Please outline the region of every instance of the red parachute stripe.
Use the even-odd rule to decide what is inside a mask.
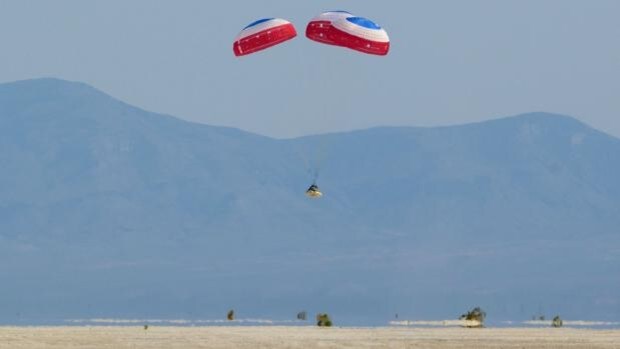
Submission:
[[[345,32],[334,27],[331,28],[330,35],[330,39],[331,39],[339,45],[368,54],[381,55],[387,55],[390,47],[390,42],[380,42],[368,40]]]
[[[257,33],[234,42],[233,49],[235,56],[244,56],[279,44],[283,42],[294,38],[297,34],[294,26],[290,23],[266,29]]]
[[[334,29],[330,21],[315,21],[308,23],[306,30],[306,37],[312,40],[322,43],[331,45],[342,46],[335,42],[332,37]]]

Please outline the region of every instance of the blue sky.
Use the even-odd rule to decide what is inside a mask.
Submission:
[[[384,125],[432,126],[471,122],[531,111],[548,111],[572,115],[601,130],[620,137],[620,1],[532,0],[508,1],[310,1],[302,2],[286,0],[250,1],[82,1],[78,0],[34,1],[0,0],[0,82],[40,77],[53,77],[86,82],[120,99],[143,108],[209,124],[232,126],[270,136],[283,137]],[[375,57],[317,44],[306,39],[303,34],[307,21],[316,14],[328,9],[345,9],[374,20],[388,30],[393,48],[387,57]],[[232,54],[232,40],[245,25],[262,17],[279,17],[292,20],[301,35],[296,39],[265,52],[240,59]]]

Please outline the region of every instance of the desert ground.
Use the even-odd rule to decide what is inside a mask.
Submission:
[[[77,327],[0,327],[0,348],[20,349],[57,348],[67,349],[76,348],[84,349],[97,348],[181,348],[185,349],[202,348],[428,348],[535,348],[539,349],[554,348],[620,348],[620,330],[597,330],[562,328],[492,328],[476,329],[454,328],[398,328],[394,327],[372,328],[352,328],[282,327],[259,326],[249,327],[166,327],[150,326],[147,331],[142,327],[135,327],[75,326]]]

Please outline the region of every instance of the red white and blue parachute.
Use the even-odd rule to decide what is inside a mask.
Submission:
[[[355,16],[348,12],[344,11],[332,11],[322,13],[311,20],[306,29],[306,36],[310,39],[321,43],[345,47],[365,53],[377,55],[385,55],[389,52],[390,42],[387,32],[376,23],[366,18]]]
[[[329,11],[320,14],[312,19],[306,27],[306,37],[319,43],[347,48],[368,54],[379,55],[387,55],[390,48],[390,42],[387,32],[376,23],[368,19],[356,16],[346,11]],[[277,18],[266,18],[254,22],[244,28],[235,39],[233,50],[235,56],[245,56],[282,43],[288,40],[295,38],[297,34],[293,24],[286,20]],[[323,196],[316,183],[319,171],[317,163],[316,169],[311,171],[314,175],[314,182],[306,191],[306,195],[312,198],[318,198]]]
[[[277,18],[266,18],[254,22],[245,27],[238,35],[233,45],[233,49],[235,56],[242,56],[257,52],[279,44],[296,37],[297,33],[292,23],[286,20]]]
[[[328,11],[315,16],[308,24],[306,28],[306,36],[313,41],[325,44],[349,48],[364,53],[378,55],[387,55],[390,48],[390,42],[387,32],[376,23],[366,18],[356,16],[346,11]],[[279,44],[294,38],[297,34],[295,28],[291,22],[278,18],[266,18],[254,22],[244,28],[237,37],[233,45],[233,51],[236,56],[242,56],[254,53]]]
[[[389,52],[390,42],[387,32],[382,28],[371,20],[361,17],[348,17],[333,22],[334,32],[334,40],[342,46],[365,53],[379,55],[385,55]]]

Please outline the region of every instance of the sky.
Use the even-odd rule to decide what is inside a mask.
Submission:
[[[620,0],[540,0],[334,1],[306,1],[274,0],[252,1],[70,0],[45,1],[0,0],[0,83],[48,76],[84,82],[128,103],[152,111],[170,114],[191,121],[238,128],[278,138],[380,126],[430,126],[459,124],[536,111],[546,111],[574,116],[594,127],[620,138]],[[306,23],[319,12],[341,8],[375,21],[387,30],[391,40],[391,51],[387,57],[369,56],[345,49],[317,44],[303,37]],[[233,57],[232,42],[241,29],[256,19],[278,16],[293,21],[300,35],[296,39],[260,53],[241,58]]]

